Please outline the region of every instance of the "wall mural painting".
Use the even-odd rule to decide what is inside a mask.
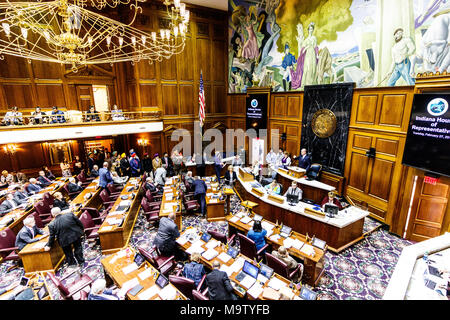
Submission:
[[[272,86],[274,91],[303,90],[306,85],[354,82],[357,87],[368,87],[414,85],[416,73],[450,71],[450,0],[249,0],[229,0],[229,9],[231,13],[229,24],[229,93],[245,92],[249,86]]]

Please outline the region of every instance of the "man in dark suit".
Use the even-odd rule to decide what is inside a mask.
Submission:
[[[153,193],[158,191],[158,189],[154,183],[152,178],[151,177],[147,177],[146,179],[145,188],[147,190],[151,190],[149,191]]]
[[[204,216],[206,216],[206,199],[205,199],[207,188],[205,181],[198,177],[196,177],[193,183],[194,195],[200,205],[201,213]]]
[[[307,151],[306,149],[302,149],[301,151],[301,155],[297,157],[294,156],[294,160],[298,160],[299,161],[298,164],[299,167],[304,169],[307,171],[308,171],[311,165],[311,158],[307,155]]]
[[[15,246],[19,248],[19,251],[23,249],[28,243],[32,243],[37,241],[41,238],[35,238],[36,235],[44,235],[44,231],[40,229],[35,226],[35,221],[33,217],[31,216],[26,217],[23,222],[24,225],[17,235],[16,237]]]
[[[90,172],[93,170],[93,167],[95,163],[94,155],[91,151],[88,156],[88,168]]]
[[[69,184],[68,182],[67,186],[69,193],[81,192],[83,189],[81,185],[83,184],[80,182],[76,183],[75,178],[71,177],[70,179],[69,177]]]
[[[39,175],[37,179],[38,182],[44,187],[46,187],[53,183],[52,182],[49,178],[47,178],[44,171],[39,171]]]
[[[93,168],[90,173],[90,177],[94,177],[95,178],[99,176],[99,169],[97,165],[94,165]]]
[[[113,180],[110,172],[108,168],[108,162],[104,162],[103,165],[103,169],[102,167],[99,171],[99,183],[98,185],[103,189],[105,189],[109,183],[110,184],[113,183]]]
[[[177,226],[174,221],[175,219],[175,213],[170,213],[167,217],[163,217],[160,219],[159,226],[156,236],[154,240],[154,243],[162,255],[169,256],[175,255],[176,260],[182,260],[185,256],[183,251],[179,250],[177,246],[176,239],[179,237],[180,233]]]
[[[49,240],[45,247],[45,251],[49,251],[54,242],[56,236],[58,242],[62,249],[68,262],[69,266],[76,266],[77,261],[81,267],[85,261],[83,255],[82,242],[81,238],[84,233],[84,227],[81,221],[71,212],[61,214],[61,209],[57,207],[51,208],[51,213],[54,218],[48,225],[49,233]]]
[[[235,171],[233,170],[233,166],[229,165],[228,168],[227,172],[225,174],[225,183],[228,185],[233,186],[236,180],[237,180],[237,176]]]
[[[42,187],[37,184],[37,180],[35,178],[31,178],[27,187],[28,192],[34,194],[35,194],[41,191],[42,189]]]
[[[16,187],[15,190],[16,190],[14,194],[14,199],[17,203],[22,204],[27,202],[28,200],[29,195],[28,193],[25,189],[24,185],[19,186],[21,187]]]
[[[1,215],[5,214],[18,207],[19,203],[15,201],[12,193],[8,193],[6,196],[6,199],[1,203],[0,208],[0,215]]]
[[[213,269],[206,277],[206,284],[208,288],[208,292],[210,300],[237,300],[233,293],[233,288],[226,272],[220,270],[220,264],[216,259],[213,263]]]

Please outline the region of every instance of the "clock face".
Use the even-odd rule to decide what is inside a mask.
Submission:
[[[314,114],[312,119],[311,126],[314,134],[320,138],[327,138],[333,135],[336,130],[336,124],[337,120],[335,114],[331,110],[327,109],[321,109]]]

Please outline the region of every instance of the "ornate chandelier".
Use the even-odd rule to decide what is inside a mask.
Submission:
[[[0,55],[7,54],[24,58],[72,65],[72,69],[76,72],[79,67],[89,64],[113,63],[126,61],[137,62],[143,60],[160,61],[164,58],[169,59],[172,55],[181,53],[185,46],[185,35],[187,31],[190,15],[184,4],[177,0],[163,0],[167,10],[168,28],[149,33],[137,29],[131,26],[134,22],[137,13],[143,9],[138,4],[144,0],[64,0],[29,2],[11,2],[7,1],[0,4]],[[87,4],[100,10],[106,6],[115,7],[120,4],[129,4],[134,11],[134,15],[130,24],[125,24],[86,9]]]

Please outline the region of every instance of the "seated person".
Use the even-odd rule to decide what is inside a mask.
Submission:
[[[235,181],[237,180],[237,176],[235,171],[233,170],[233,166],[231,165],[229,165],[227,169],[228,169],[226,173],[225,174],[225,182],[226,184],[231,186],[234,185]]]
[[[98,165],[94,165],[90,173],[90,176],[95,178],[99,176],[99,174],[98,169],[99,171]]]
[[[265,188],[266,189],[268,193],[272,195],[272,194],[279,195],[281,194],[281,188],[280,186],[275,179],[271,182],[272,183],[266,185]]]
[[[60,166],[62,174],[62,177],[68,178],[66,177],[72,177],[72,174],[70,170],[70,164],[62,162],[61,161]]]
[[[95,106],[91,105],[93,106],[90,106],[88,111],[86,113],[86,122],[100,121],[99,113],[95,110]]]
[[[45,112],[41,111],[41,109],[38,105],[32,113],[31,112],[31,117],[30,119],[33,124],[41,124],[46,123],[48,122],[48,118]]]
[[[90,292],[88,296],[88,300],[120,300],[119,296],[118,295],[120,290],[118,289],[113,290],[111,289],[106,289],[106,283],[105,279],[100,278],[96,280],[93,282]]]
[[[52,181],[48,178],[46,176],[44,171],[42,170],[40,171],[39,172],[39,176],[37,178],[38,183],[40,183],[44,188],[52,184]]]
[[[125,120],[125,118],[122,112],[122,110],[118,109],[117,105],[114,105],[112,109],[111,110],[111,117],[113,121],[116,121]]]
[[[110,172],[112,178],[114,183],[117,184],[122,185],[126,183],[129,177],[128,176],[120,177],[116,170],[116,166],[114,165],[112,165]]]
[[[13,190],[16,190],[14,194],[14,199],[17,203],[22,204],[28,202],[29,193],[26,191],[24,185],[21,185],[17,187]]]
[[[14,200],[14,197],[12,193],[9,193],[6,195],[6,199],[1,203],[0,208],[0,215],[3,215],[13,210],[19,206],[19,203]]]
[[[35,178],[31,178],[27,187],[28,192],[34,194],[39,193],[42,189],[42,187],[40,186]]]
[[[203,265],[201,262],[201,255],[198,253],[193,253],[190,258],[191,262],[186,264],[185,265],[181,274],[185,277],[194,281],[196,288],[200,282],[202,278],[205,274],[205,270]]]
[[[1,297],[0,300],[33,300],[35,296],[32,288],[26,286],[20,285],[20,281],[18,281],[13,283],[4,289],[1,289],[0,292]],[[11,291],[9,293],[5,294],[5,293],[9,291]]]
[[[19,125],[23,124],[23,122],[22,113],[18,111],[18,107],[17,106],[13,106],[15,107],[12,107],[11,111],[6,112],[6,113],[3,120],[3,124],[8,126],[11,125]]]
[[[260,175],[261,167],[259,162],[260,161],[256,160],[253,165],[251,171],[251,172],[257,181],[258,179],[259,181]]]
[[[232,165],[233,167],[236,166],[241,167],[243,166],[243,162],[242,159],[241,159],[239,154],[237,154],[232,161]]]
[[[66,121],[63,110],[62,112],[60,109],[59,111],[57,106],[55,106],[52,108],[52,112],[50,114],[50,122],[53,123],[65,123]]]
[[[340,210],[344,209],[340,202],[336,197],[334,193],[335,192],[330,191],[327,196],[323,199],[321,204],[322,208],[323,209],[324,209],[326,204],[332,204],[340,208],[338,209]]]
[[[47,166],[43,166],[42,169],[45,173],[46,177],[51,180],[55,180],[56,178],[52,172],[53,171],[49,170]]]
[[[153,193],[158,191],[158,189],[155,185],[152,178],[151,177],[147,177],[146,179],[146,183],[145,186],[146,190],[151,190],[149,191]]]
[[[256,246],[256,250],[258,251],[263,247],[264,247],[266,243],[265,241],[265,237],[267,233],[268,232],[264,229],[263,229],[261,225],[261,221],[254,221],[253,228],[247,232],[247,237],[254,241]]]
[[[84,189],[82,187],[82,183],[81,181],[77,183],[76,182],[75,178],[71,177],[70,179],[69,177],[69,182],[67,186],[68,190],[71,193],[80,192]]]
[[[21,172],[17,172],[16,176],[17,182],[22,184],[27,182],[28,181],[27,178],[26,174],[25,174]]]
[[[206,277],[205,282],[208,288],[208,294],[210,300],[237,300],[236,296],[233,293],[234,289],[226,272],[220,270],[220,261],[214,260],[212,265],[213,269]]]
[[[298,267],[298,263],[295,259],[290,256],[288,252],[284,246],[280,246],[277,251],[275,250],[272,251],[272,255],[279,259],[285,263],[286,263],[289,269],[292,270],[297,268]],[[301,265],[300,271],[300,275],[301,276],[296,279],[293,280],[296,281],[301,278],[302,273],[303,275],[303,265]]]
[[[66,200],[63,196],[61,192],[55,192],[53,196],[55,197],[53,207],[58,207],[62,210],[61,211],[65,210],[69,208],[69,205]]]
[[[12,174],[10,174],[7,170],[3,170],[1,175],[0,178],[0,184],[6,186],[7,186],[13,183],[14,182],[14,178]]]
[[[296,181],[292,181],[291,185],[288,189],[284,195],[286,198],[288,194],[291,195],[298,195],[298,200],[301,200],[302,198],[302,191],[298,186],[297,188],[297,183]]]
[[[36,235],[44,235],[44,231],[36,227],[34,217],[31,215],[24,219],[23,223],[24,225],[18,233],[16,237],[15,244],[15,246],[19,248],[19,251],[23,249],[27,244],[35,242],[39,240],[39,238],[34,239]]]
[[[186,174],[185,179],[185,183],[191,187],[193,186],[194,180],[194,179],[192,175],[192,171],[188,171]]]

